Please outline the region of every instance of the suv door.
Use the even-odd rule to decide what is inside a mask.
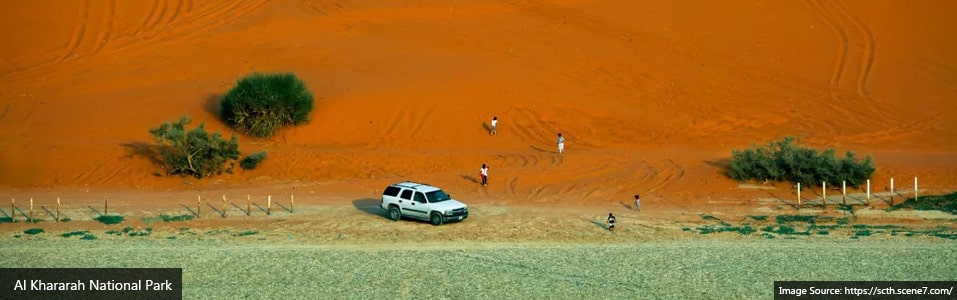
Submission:
[[[413,201],[411,201],[412,206],[409,210],[413,212],[414,216],[421,219],[429,219],[429,204],[426,199],[425,195],[421,192],[415,192],[413,197]]]
[[[413,195],[413,191],[409,189],[403,189],[399,196],[398,203],[403,216],[412,217],[418,218],[420,216],[415,212],[416,208],[412,200]]]

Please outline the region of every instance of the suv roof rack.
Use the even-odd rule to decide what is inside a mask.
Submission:
[[[405,181],[394,184],[397,186],[405,187],[418,190],[417,189],[421,186],[425,186],[432,187],[432,186],[428,184],[411,181]]]

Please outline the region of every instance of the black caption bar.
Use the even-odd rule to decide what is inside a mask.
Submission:
[[[0,273],[0,299],[174,299],[182,299],[182,269],[174,268],[1,268]]]
[[[774,281],[774,299],[957,299],[954,293],[957,292],[957,281]]]

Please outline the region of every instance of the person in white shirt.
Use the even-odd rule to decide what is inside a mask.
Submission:
[[[483,186],[487,186],[488,168],[489,167],[485,164],[483,164],[480,170],[480,174]]]
[[[635,205],[635,209],[636,211],[640,211],[640,196],[637,194],[634,195]]]
[[[558,133],[558,137],[557,142],[558,150],[559,154],[563,153],[565,139],[561,133]]]
[[[498,121],[497,116],[493,116],[493,117],[490,123],[490,135],[496,135],[497,131],[497,123]]]

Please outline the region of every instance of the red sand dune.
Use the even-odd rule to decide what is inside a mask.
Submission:
[[[0,1],[0,27],[6,45],[0,49],[0,190],[38,189],[175,190],[319,183],[324,193],[373,195],[387,182],[409,179],[434,183],[468,198],[518,203],[620,201],[637,192],[662,203],[694,203],[708,197],[750,197],[749,191],[722,175],[715,163],[730,156],[730,150],[791,135],[800,137],[806,145],[874,155],[876,162],[875,189],[884,189],[890,176],[908,188],[916,175],[925,189],[950,191],[957,181],[957,25],[952,17],[957,1],[562,1],[509,0],[493,1],[306,1],[278,0],[194,1],[190,0],[90,1]],[[309,125],[288,129],[271,139],[240,138],[244,153],[268,149],[270,155],[260,168],[184,184],[184,178],[153,176],[160,168],[135,152],[138,144],[151,142],[147,129],[185,114],[217,131],[229,131],[216,117],[217,101],[241,76],[256,71],[294,72],[306,81],[317,98]],[[475,182],[480,164],[490,164],[490,186],[485,190]],[[495,114],[500,119],[498,136],[490,137],[482,127]],[[566,154],[554,154],[557,132],[567,135]]]

